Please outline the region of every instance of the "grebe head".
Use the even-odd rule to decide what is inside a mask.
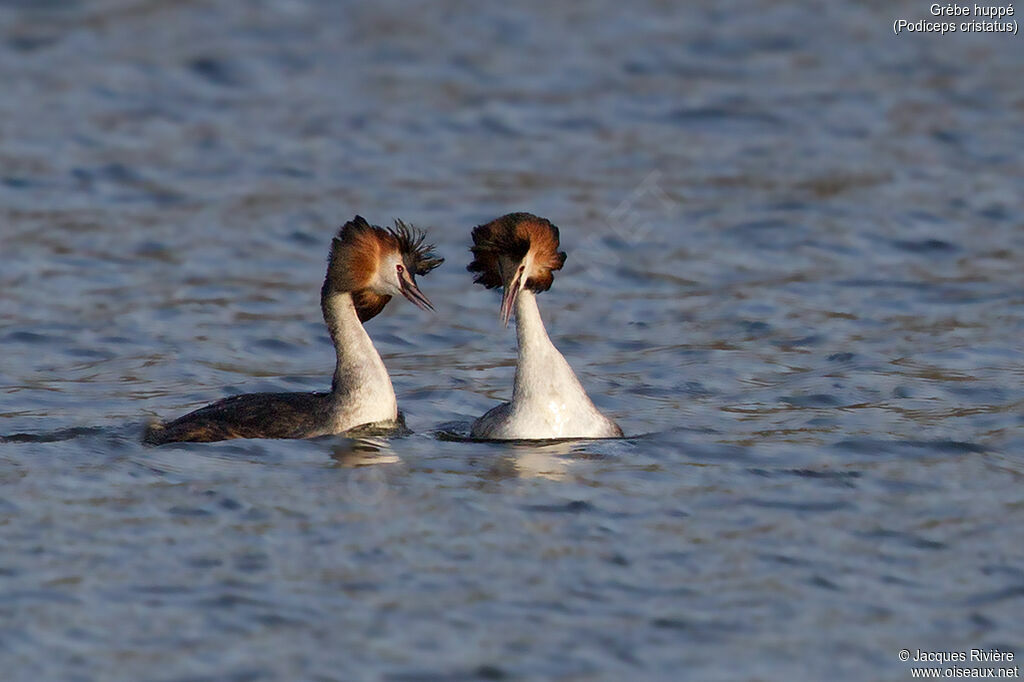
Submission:
[[[561,269],[566,259],[566,253],[559,251],[559,229],[546,219],[527,213],[512,213],[475,228],[472,233],[474,246],[470,248],[475,258],[466,269],[477,274],[473,281],[488,288],[504,287],[500,313],[501,322],[507,326],[519,292],[525,289],[538,293],[548,290],[553,282],[553,271]]]
[[[400,294],[422,309],[433,310],[432,305],[416,284],[415,275],[425,275],[444,261],[433,253],[433,245],[424,244],[426,233],[399,220],[395,220],[395,227],[386,229],[371,225],[360,215],[340,228],[332,243],[323,295],[345,292],[351,293],[360,321],[364,322],[378,314],[393,296]]]

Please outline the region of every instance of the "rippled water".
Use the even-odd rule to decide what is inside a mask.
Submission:
[[[1023,43],[1011,36],[892,36],[895,16],[926,17],[926,3],[683,3],[474,6],[458,3],[230,2],[0,0],[0,435],[0,656],[6,679],[245,680],[280,679],[910,679],[897,649],[1019,648],[1024,587],[1024,368]],[[433,317],[399,301],[370,323],[413,434],[389,439],[235,442],[143,448],[141,425],[241,391],[326,389],[334,363],[317,302],[331,232],[356,212],[382,224],[397,216],[428,227],[447,263],[421,282],[439,311]],[[569,262],[540,302],[552,336],[594,398],[630,435],[623,441],[528,445],[466,443],[447,437],[511,393],[515,335],[497,324],[498,297],[473,286],[465,268],[470,227],[512,210],[532,210],[560,225]]]

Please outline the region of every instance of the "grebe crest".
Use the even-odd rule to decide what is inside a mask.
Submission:
[[[434,310],[415,284],[415,275],[426,275],[445,260],[435,256],[433,244],[425,244],[425,232],[396,219],[394,229],[370,225],[362,216],[358,215],[339,229],[332,242],[322,294],[324,301],[333,293],[347,292],[351,294],[360,322],[365,322],[379,314],[395,294],[401,294],[421,308]]]
[[[519,212],[509,214],[473,229],[472,235],[474,246],[470,248],[475,258],[466,268],[475,273],[474,282],[489,288],[506,287],[501,308],[501,320],[507,326],[518,292],[524,288],[537,294],[549,290],[554,280],[553,272],[562,268],[568,255],[559,249],[560,239],[559,229],[548,220],[528,213]]]

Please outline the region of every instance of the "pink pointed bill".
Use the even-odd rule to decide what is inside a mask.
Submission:
[[[432,311],[435,310],[428,298],[420,291],[411,274],[404,271],[400,277],[400,290],[404,297],[421,309]]]
[[[503,293],[500,310],[500,319],[504,327],[507,327],[517,300],[520,289],[520,278],[517,276],[512,282],[503,289]]]

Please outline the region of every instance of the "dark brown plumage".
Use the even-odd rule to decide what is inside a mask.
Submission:
[[[296,393],[262,393],[238,395],[223,399],[164,424],[153,424],[147,430],[142,442],[153,445],[180,441],[209,442],[237,438],[304,438],[320,424],[326,423],[329,417],[330,393]]]
[[[472,231],[474,260],[467,266],[467,270],[476,274],[473,281],[489,289],[503,286],[502,256],[514,265],[520,263],[530,252],[533,257],[533,267],[527,275],[526,288],[538,293],[548,290],[553,283],[553,271],[561,269],[566,259],[566,253],[558,250],[560,244],[559,229],[548,220],[529,213],[519,212],[505,215],[486,224],[475,227]]]

